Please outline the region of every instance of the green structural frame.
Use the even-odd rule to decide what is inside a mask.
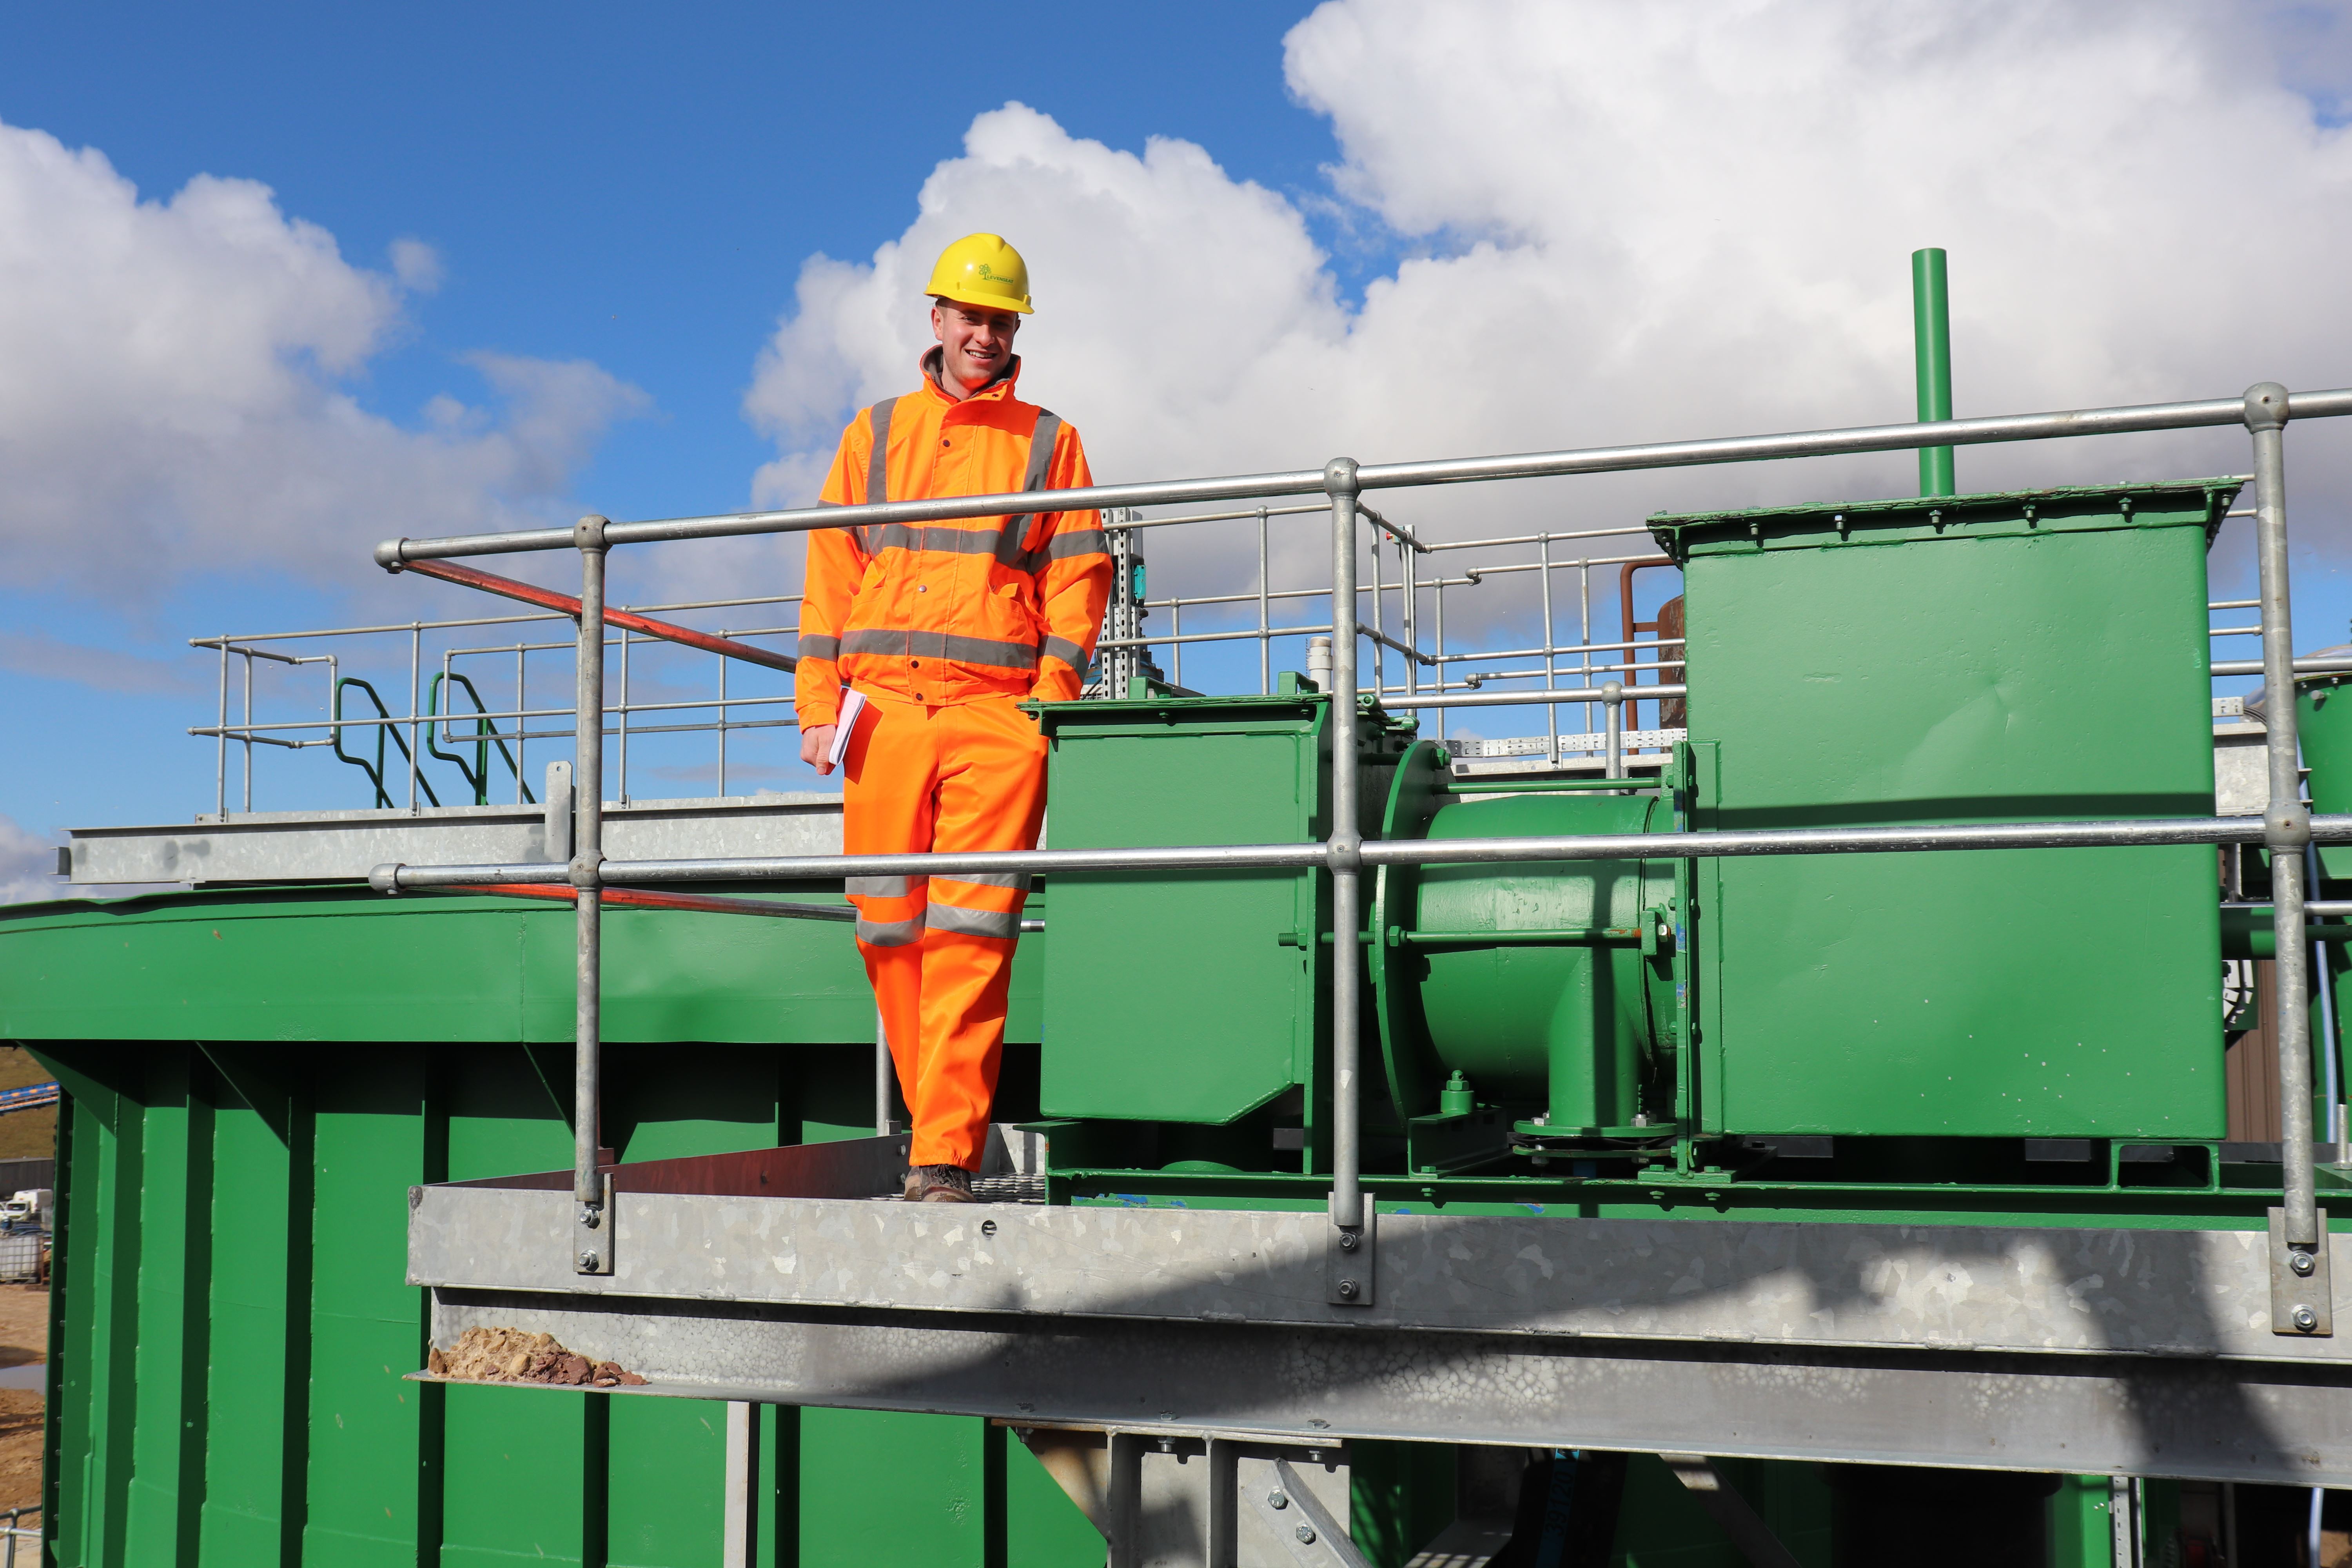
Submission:
[[[718,1561],[724,1406],[411,1384],[425,1348],[426,1293],[404,1284],[407,1187],[562,1166],[571,1145],[563,1067],[569,910],[472,897],[391,901],[352,889],[256,889],[14,907],[0,915],[0,1035],[28,1045],[64,1084],[49,1438],[49,1529],[65,1568],[153,1563],[493,1566],[530,1559],[604,1568],[688,1568]],[[863,1135],[871,1128],[871,1047],[853,957],[833,926],[616,910],[607,939],[633,1003],[614,1008],[606,1128],[621,1159],[652,1159]],[[908,1563],[1093,1568],[1102,1540],[1007,1429],[966,1417],[766,1407],[759,1412],[758,1563]],[[1383,1203],[1410,1207],[1426,1190],[1471,1210],[1718,1217],[1723,1195],[1662,1171],[1654,1194],[1625,1181],[1373,1178]],[[1353,1532],[1373,1563],[1397,1568],[1453,1511],[1454,1457],[1431,1446],[1355,1444]],[[1733,1567],[1742,1560],[1720,1530],[1654,1458],[1633,1459],[1613,1561]],[[1879,1188],[1759,1194],[1748,1211],[1852,1218],[1969,1214],[1988,1223],[2064,1223],[2054,1194],[1979,1192],[1985,1208]],[[1055,1178],[1064,1202],[1315,1204],[1316,1178],[1126,1173],[1097,1185],[1076,1170]],[[1831,1498],[1816,1467],[1752,1462],[1724,1469],[1805,1563],[1826,1566]],[[2072,1194],[2075,1215],[2105,1223],[2226,1224],[2252,1197],[2138,1189]],[[2053,1524],[2062,1540],[2104,1541],[2105,1479],[2061,1493]],[[1035,1095],[1034,982],[1008,1057],[1007,1093]]]
[[[2221,482],[1659,519],[1657,532],[1690,568],[1692,733],[1653,784],[1611,781],[1498,791],[1445,776],[1444,751],[1371,707],[1358,728],[1366,835],[1448,837],[1464,818],[1655,833],[1657,857],[1575,879],[1513,869],[1491,890],[1425,873],[1375,885],[1364,931],[1334,932],[1321,879],[1294,871],[1062,876],[1040,889],[1015,968],[1000,1114],[1052,1131],[1049,1203],[1321,1210],[1328,1194],[1328,959],[1333,938],[1368,943],[1366,1068],[1384,1044],[1387,1114],[1369,1113],[1364,1188],[1386,1212],[2260,1230],[2280,1169],[2228,1157],[2208,1094],[2170,1100],[2106,1079],[2086,1119],[2054,1123],[2002,1109],[2033,1082],[2000,1079],[1932,1125],[1839,1100],[1809,1121],[1709,1054],[1742,1028],[1788,1065],[1803,1041],[1742,1015],[1741,974],[1710,965],[1710,921],[1737,931],[1742,875],[1785,902],[1851,896],[1919,907],[1918,925],[1872,939],[1954,948],[1973,970],[2014,963],[1968,933],[2009,914],[2000,889],[1905,868],[1906,857],[1717,867],[1672,857],[1673,831],[1811,809],[1818,821],[1992,820],[2086,815],[2173,815],[2210,779],[2203,721],[2181,693],[2204,690],[2202,549],[2232,489]],[[47,1521],[58,1563],[689,1564],[717,1558],[725,1424],[717,1404],[413,1384],[426,1348],[425,1293],[404,1283],[409,1187],[564,1166],[572,1145],[573,912],[561,904],[335,888],[224,889],[0,909],[0,1036],[32,1049],[63,1084]],[[871,995],[839,924],[615,908],[604,918],[604,1140],[626,1162],[866,1135],[874,1124]],[[759,1413],[758,1563],[1092,1563],[1102,1542],[1007,1429],[967,1417],[767,1408]],[[1313,840],[1328,832],[1330,700],[1291,682],[1270,697],[1071,705],[1044,714],[1056,750],[1055,845]],[[1983,736],[1938,737],[1864,688],[1937,596],[2059,671],[2039,685],[1978,665],[1928,671],[1915,687],[1954,712],[1999,698],[2007,721],[2053,726],[2070,649],[2032,640],[2054,606],[2086,614],[2116,648],[2096,679],[2143,696],[2137,725],[2046,730],[2047,773],[1980,787],[2000,754]],[[1453,1006],[1503,984],[1574,987],[1591,1029],[1560,1028],[1546,1049],[1642,1078],[1646,1100],[1587,1093],[1593,1127],[1536,1121],[1533,1104],[1449,1087],[1418,1057],[1401,998],[1426,959]],[[2201,1008],[2156,969],[2220,961],[2209,851],[2042,851],[2025,879],[2042,897],[2072,885],[2063,856],[2124,868],[2078,896],[2145,953],[2096,952],[2032,994],[1979,1000],[2010,1030],[2042,1026],[2065,985],[2134,986]],[[1804,752],[1758,717],[1743,674],[1770,639],[1842,664],[1843,688],[1803,722],[1867,719],[1839,774],[1874,787],[1796,797]],[[1353,1532],[1383,1568],[1398,1565],[1454,1507],[1453,1455],[1438,1447],[1355,1445]],[[1729,1564],[1730,1544],[1663,1466],[1629,1467],[1618,1562]],[[1725,1471],[1806,1563],[1825,1563],[1832,1495],[1812,1468],[1753,1462]],[[1874,605],[1868,634],[1840,648],[1786,621],[1798,569]],[[2051,1504],[2055,1563],[2096,1563],[2113,1490],[2068,1479]],[[2208,1030],[2141,1029],[2171,1086],[2220,1077],[2219,1000]],[[1960,795],[1874,788],[1928,742]],[[1428,1048],[1473,1053],[1498,1086],[1532,1071],[1490,1040],[1438,1039]],[[1748,1135],[1836,1138],[1829,1159],[1759,1158]],[[1477,1157],[1482,1109],[1548,1159]],[[2193,658],[2149,675],[2139,663],[2193,634]],[[2147,1485],[2147,1518],[2180,1515],[2179,1489]],[[2118,773],[2154,779],[2151,799],[2115,803]],[[2056,579],[2013,605],[2021,561]],[[2029,1158],[2027,1139],[2079,1144],[2059,1162]],[[803,900],[837,891],[774,886],[734,890]],[[1637,1103],[1665,1117],[1657,1130],[1615,1120]]]

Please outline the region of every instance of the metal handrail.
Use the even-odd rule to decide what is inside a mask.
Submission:
[[[377,806],[390,809],[394,805],[383,775],[385,763],[384,739],[388,734],[414,772],[415,756],[396,726],[404,721],[394,720],[372,684],[360,677],[342,677],[334,681],[329,735],[335,758],[361,768],[373,785]],[[352,726],[373,725],[377,738],[375,761],[372,764],[362,757],[351,755],[342,750],[342,691],[354,686],[362,691],[375,706],[380,719],[374,721],[352,721]],[[437,807],[440,804],[428,781],[420,778],[416,781],[429,801]]]
[[[1712,830],[1659,834],[1362,841],[1351,853],[1358,864],[1372,867],[1634,859],[1741,858],[1793,855],[2243,844],[2263,842],[2265,820],[2260,816],[1947,825],[1868,828]],[[1306,843],[1054,850],[734,858],[599,861],[599,876],[626,882],[835,880],[861,877],[956,877],[973,871],[1053,873],[1196,869],[1328,869],[1343,854],[1323,840]],[[465,866],[381,865],[371,873],[370,885],[382,893],[546,881],[569,874],[570,862]],[[2352,844],[2352,813],[2311,817],[2315,842]]]
[[[2263,382],[2237,398],[1376,466],[1337,458],[1318,470],[623,522],[590,516],[572,528],[386,542],[374,552],[379,565],[561,548],[579,551],[583,575],[576,657],[579,798],[573,859],[562,868],[377,868],[370,881],[383,889],[531,880],[562,873],[576,891],[575,1194],[581,1273],[603,1272],[610,1249],[598,1234],[606,1201],[598,1178],[602,883],[608,872],[639,881],[718,876],[820,877],[1118,866],[1282,865],[1321,868],[1330,877],[1333,931],[1358,930],[1363,868],[1391,863],[1654,857],[1664,847],[1654,837],[1503,839],[1401,844],[1362,842],[1358,824],[1358,605],[1360,496],[1370,489],[2236,425],[2252,437],[2264,680],[2273,693],[2293,690],[2282,437],[2289,418],[2352,415],[2352,389],[2299,394]],[[812,857],[776,860],[606,863],[601,851],[604,598],[608,550],[621,544],[1193,501],[1253,501],[1320,491],[1331,512],[1331,836],[1320,845],[1188,847],[1156,850],[1039,851],[969,856]],[[1674,838],[1675,856],[2153,844],[2263,843],[2273,850],[2279,1103],[2295,1110],[2284,1118],[2282,1245],[2273,1251],[2273,1305],[2300,1331],[2332,1331],[2331,1302],[2298,1298],[2297,1279],[2320,1278],[2313,1152],[2305,850],[2316,838],[2352,839],[2352,820],[2312,817],[2301,800],[2294,702],[2273,701],[2264,728],[2272,793],[2263,817],[1687,834]],[[1334,1074],[1329,1301],[1341,1306],[1370,1303],[1370,1239],[1361,1189],[1360,945],[1345,939],[1333,943],[1329,980]],[[1608,682],[1610,777],[1620,776],[1622,685]],[[1412,537],[1402,533],[1411,641]],[[1375,540],[1372,632],[1379,635],[1382,596]],[[1542,581],[1549,583],[1549,541],[1543,540]]]
[[[2243,397],[1941,421],[1914,422],[1740,437],[1715,438],[1479,458],[1351,466],[1358,490],[1613,472],[1914,449],[1925,446],[1972,445],[2239,425],[2248,418]],[[939,521],[1021,513],[1257,499],[1327,491],[1327,469],[1318,468],[1197,479],[621,521],[598,519],[597,536],[606,547],[898,522]],[[373,552],[378,564],[392,570],[407,562],[575,548],[577,529],[541,529],[384,542]],[[2281,418],[2340,417],[2352,412],[2352,388],[2282,395]]]
[[[44,1505],[22,1505],[0,1510],[0,1541],[5,1541],[5,1548],[0,1548],[0,1568],[16,1568],[19,1541],[31,1543],[34,1562],[40,1560],[46,1531],[38,1527],[26,1527],[21,1522],[26,1515],[42,1515],[45,1511]]]
[[[536,799],[504,737],[496,730],[489,711],[471,679],[463,673],[445,670],[435,673],[427,689],[425,735],[427,755],[454,763],[473,791],[477,806],[488,805],[488,747],[493,742],[516,782],[524,804],[536,804]],[[476,753],[474,764],[469,768],[462,756],[439,748],[446,719],[457,715],[438,713],[436,701],[445,684],[462,688],[477,705],[477,735],[470,740]],[[452,744],[468,744],[467,739],[448,735]]]

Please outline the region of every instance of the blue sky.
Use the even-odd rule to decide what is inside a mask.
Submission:
[[[1317,188],[1335,149],[1328,122],[1293,103],[1282,84],[1281,34],[1306,8],[1248,3],[1118,8],[1045,2],[1021,6],[1018,29],[976,35],[969,6],[892,6],[885,27],[852,7],[796,5],[427,5],[8,7],[0,16],[0,121],[98,149],[152,201],[207,173],[262,181],[287,214],[324,226],[353,265],[382,268],[395,240],[423,239],[443,262],[438,288],[411,300],[394,343],[345,384],[365,407],[409,426],[436,394],[488,396],[464,357],[480,351],[594,363],[651,395],[651,414],[618,424],[573,478],[572,491],[617,517],[741,507],[752,472],[772,450],[740,413],[753,359],[810,253],[859,257],[906,225],[920,182],[979,113],[1014,100],[1047,105],[1074,133],[1136,148],[1155,133],[1213,141],[1235,174],[1279,188]],[[177,732],[210,704],[183,690],[109,691],[19,668],[0,673],[0,710],[12,731],[49,734],[46,765],[0,782],[0,810],[39,832],[79,821],[174,819],[210,806],[210,750]],[[218,629],[327,624],[341,613],[331,584],[255,574],[190,577],[127,613],[93,593],[0,595],[9,624],[74,642],[170,656],[178,637]]]
[[[2307,386],[2352,384],[2352,310],[2336,282],[2352,232],[2344,121],[2347,5],[2004,0],[1886,15],[1866,0],[1759,0],[1749,5],[1338,0],[1330,5],[1022,6],[1015,26],[976,29],[969,7],[894,6],[884,29],[846,10],[765,6],[12,6],[1,16],[0,456],[0,719],[33,762],[0,772],[0,837],[22,862],[68,825],[184,818],[211,805],[210,673],[189,635],[472,612],[471,600],[374,573],[365,549],[381,532],[454,532],[482,518],[674,515],[802,494],[848,410],[900,384],[921,333],[917,275],[944,237],[1003,227],[1042,263],[1030,388],[1078,419],[1106,478],[1300,466],[1342,449],[1370,459],[1856,423],[1908,412],[1907,252],[1949,247],[1962,414],[2230,394],[2261,375]],[[1658,509],[1903,493],[1901,458],[1400,499],[1398,514],[1440,538],[1528,525],[1614,526]],[[2352,434],[2318,431],[2294,440],[2305,647],[2345,640]],[[2226,435],[1961,455],[1964,488],[2239,470],[2244,441]],[[626,597],[790,584],[790,557],[772,551],[640,563]],[[1232,588],[1245,538],[1153,536],[1155,586]],[[362,805],[352,775],[317,754],[264,760],[262,807]],[[747,736],[732,784],[794,783],[758,752]],[[1499,590],[1486,633],[1522,635],[1528,604]],[[2224,540],[2216,587],[2243,589],[2243,545]],[[702,793],[686,763],[638,793]],[[654,663],[638,669],[685,693],[702,676]],[[1276,555],[1311,572],[1312,541],[1286,535]]]
[[[165,195],[201,173],[263,181],[288,212],[326,227],[354,263],[378,266],[395,239],[422,238],[444,258],[445,280],[412,310],[412,331],[356,386],[368,405],[402,419],[466,374],[458,357],[478,350],[593,361],[652,394],[660,414],[617,429],[576,481],[617,514],[737,506],[766,447],[738,414],[753,347],[771,328],[809,253],[860,257],[907,222],[917,185],[979,113],[1014,100],[1047,106],[1071,132],[1132,148],[1155,134],[1213,142],[1235,174],[1283,188],[1313,188],[1335,150],[1328,124],[1290,101],[1281,82],[1281,35],[1306,7],[1243,4],[1113,8],[1048,2],[1022,5],[1018,37],[972,39],[968,6],[895,5],[884,29],[852,6],[505,5],[11,7],[0,28],[0,119],[100,149],[148,195]]]

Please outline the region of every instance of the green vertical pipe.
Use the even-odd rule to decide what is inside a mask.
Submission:
[[[1947,253],[1938,247],[1913,251],[1912,265],[1917,418],[1922,422],[1949,420],[1953,416]],[[1956,493],[1954,449],[1948,446],[1918,449],[1920,495],[1948,496]]]

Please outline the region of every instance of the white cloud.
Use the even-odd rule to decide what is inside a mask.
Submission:
[[[397,330],[404,292],[432,288],[441,265],[431,247],[405,238],[392,247],[393,277],[352,267],[325,230],[281,214],[268,188],[249,181],[198,176],[166,202],[144,201],[95,149],[69,150],[42,132],[0,125],[0,583],[20,587],[60,583],[117,597],[147,593],[188,569],[266,566],[347,578],[383,535],[457,531],[553,518],[568,478],[608,424],[645,407],[645,395],[594,366],[478,355],[473,363],[501,405],[493,412],[440,403],[422,430],[408,430],[362,409],[345,387]]]
[[[58,848],[55,842],[29,832],[4,815],[0,815],[0,904],[17,903],[72,896],[71,890],[56,875]]]
[[[444,261],[435,247],[413,237],[404,237],[394,241],[388,251],[394,273],[402,287],[415,292],[430,292],[438,288],[445,276]]]
[[[1939,244],[1952,253],[1958,398],[1963,415],[2231,394],[2263,377],[2307,387],[2352,382],[2352,309],[2331,282],[2352,242],[2352,143],[2285,82],[2262,16],[2193,0],[1984,0],[1966,5],[1889,7],[1870,0],[1728,0],[1630,6],[1584,0],[1429,5],[1411,0],[1331,0],[1291,32],[1286,70],[1297,99],[1331,121],[1344,153],[1332,188],[1356,221],[1386,227],[1410,254],[1346,309],[1307,222],[1319,193],[1291,199],[1227,175],[1200,146],[1154,140],[1139,156],[1076,138],[1020,104],[982,115],[923,186],[916,221],[863,264],[812,258],[745,404],[780,449],[757,479],[763,501],[809,500],[842,422],[861,403],[907,388],[927,333],[919,288],[940,244],[977,228],[1005,232],[1029,257],[1039,312],[1024,331],[1024,391],[1078,423],[1106,480],[1309,467],[1339,451],[1370,461],[1874,422],[1910,412],[1909,251]],[[1904,492],[1914,466],[1905,456],[1436,492],[1395,499],[1396,512],[1443,535],[1506,519],[1591,527],[1667,507]],[[1963,488],[2225,471],[2244,466],[2243,436],[2221,432],[2068,447],[1962,450]],[[2326,437],[2290,442],[2304,493],[2348,471]],[[1247,569],[1201,559],[1208,545],[1154,535],[1153,558],[1186,567],[1188,585]],[[1317,550],[1299,536],[1291,558],[1310,572]]]
[[[962,158],[940,164],[922,188],[917,222],[863,266],[814,257],[802,270],[796,310],[767,348],[745,406],[756,424],[781,437],[786,454],[758,480],[763,498],[804,497],[822,471],[847,412],[910,385],[917,358],[931,341],[921,289],[939,249],[961,234],[991,227],[1015,237],[1030,266],[1039,313],[1024,326],[1024,391],[1082,420],[1091,452],[1133,478],[1158,463],[1247,462],[1248,434],[1227,424],[1226,412],[1256,397],[1269,370],[1288,380],[1303,360],[1345,342],[1348,322],[1298,213],[1278,195],[1229,177],[1198,145],[1155,138],[1139,156],[1067,136],[1049,117],[1015,103],[975,120]]]

